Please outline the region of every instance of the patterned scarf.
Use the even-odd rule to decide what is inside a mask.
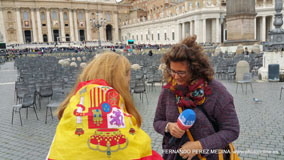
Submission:
[[[174,79],[170,78],[168,83],[162,88],[165,88],[170,89],[172,92],[176,94],[177,100],[177,105],[183,108],[195,108],[200,105],[202,105],[205,101],[205,96],[207,96],[211,94],[211,88],[210,88],[205,80],[200,78],[191,82],[192,83],[188,86],[184,85],[177,85]]]

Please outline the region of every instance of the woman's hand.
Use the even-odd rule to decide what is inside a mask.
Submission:
[[[179,128],[177,124],[178,123],[174,123],[170,122],[168,124],[168,129],[171,135],[176,138],[180,138],[184,135],[185,131]]]
[[[180,149],[180,156],[184,159],[190,160],[196,155],[199,153],[201,153],[200,151],[202,150],[202,146],[200,142],[198,141],[193,141],[195,142],[188,141],[190,142],[187,142],[183,145],[182,146]]]

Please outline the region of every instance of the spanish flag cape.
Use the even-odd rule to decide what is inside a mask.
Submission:
[[[47,159],[50,160],[87,160],[91,159],[98,160],[147,160],[162,159],[158,154],[151,149],[151,139],[143,130],[136,125],[135,117],[127,113],[123,99],[116,90],[111,87],[103,80],[91,80],[93,81],[81,82],[78,86],[75,93],[72,97],[57,127],[56,132]]]

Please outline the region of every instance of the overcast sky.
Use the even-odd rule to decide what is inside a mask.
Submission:
[[[122,0],[117,0],[115,1],[120,2]]]

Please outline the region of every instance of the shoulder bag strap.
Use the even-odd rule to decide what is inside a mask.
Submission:
[[[215,122],[215,121],[210,118],[208,114],[205,110],[202,105],[198,107],[196,107],[200,109],[210,122],[212,125],[216,133],[219,129],[218,126]],[[223,150],[219,150],[218,156],[219,160],[223,160],[224,159],[222,151]]]
[[[191,142],[194,142],[194,139],[190,131],[189,130],[188,128],[186,131],[188,137]],[[200,160],[206,160],[206,158],[201,156],[201,154],[199,154],[197,155]],[[182,109],[179,105],[178,107],[179,112],[181,115],[182,111]]]

